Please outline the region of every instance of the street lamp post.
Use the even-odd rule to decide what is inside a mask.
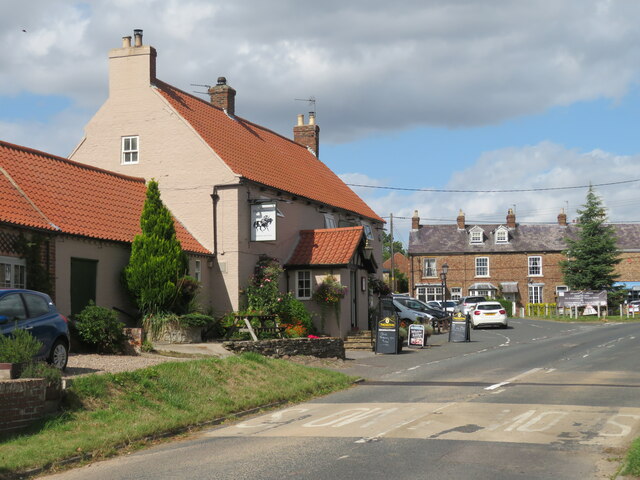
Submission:
[[[441,280],[442,284],[442,288],[443,296],[442,294],[443,301],[443,309],[446,309],[446,304],[445,306],[444,302],[446,302],[446,282],[448,270],[449,266],[448,268],[447,262],[442,265],[442,269],[440,275]]]

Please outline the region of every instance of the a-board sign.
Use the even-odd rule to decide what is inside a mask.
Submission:
[[[455,320],[455,316],[451,322],[449,334],[449,342],[465,342],[470,341],[469,323],[466,319],[460,320]]]
[[[426,335],[425,334],[425,326],[420,324],[410,324],[408,332],[408,347],[423,347],[425,344]]]
[[[393,316],[387,316],[378,322],[376,338],[376,353],[390,353],[397,354],[398,338],[399,333],[398,330],[398,324],[396,318]]]

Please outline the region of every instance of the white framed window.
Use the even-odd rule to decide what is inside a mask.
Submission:
[[[0,288],[26,288],[26,260],[14,257],[10,257],[0,256]]]
[[[122,164],[134,164],[138,163],[139,159],[139,136],[127,136],[122,138],[122,153],[121,160]]]
[[[506,228],[500,227],[496,230],[495,235],[495,243],[498,244],[504,244],[508,243],[508,231]]]
[[[303,300],[307,300],[311,298],[312,294],[312,290],[311,271],[307,270],[296,271],[296,298]]]
[[[539,303],[543,303],[543,285],[529,285],[529,303],[533,303],[535,304]]]
[[[332,214],[324,214],[324,218],[325,228],[335,228],[337,227],[334,215]]]
[[[194,274],[194,278],[198,281],[201,281],[201,260],[195,260]]]
[[[475,277],[490,277],[489,262],[489,257],[475,257]]]
[[[462,287],[452,287],[450,288],[451,296],[451,300],[460,300],[462,296]]]
[[[470,244],[482,244],[484,240],[484,233],[481,227],[475,226],[470,231]]]
[[[488,289],[474,289],[470,290],[470,295],[473,296],[483,296],[488,299],[493,298],[494,296],[494,290]]]
[[[443,299],[442,289],[443,290],[442,286],[422,286],[416,288],[417,292],[417,298],[424,302],[435,301],[439,301]]]
[[[542,256],[529,256],[528,259],[528,276],[542,276]]]
[[[557,286],[556,287],[556,296],[564,296],[564,293],[568,291],[569,290],[568,286],[564,285],[559,285]]]
[[[424,261],[423,277],[437,277],[436,260],[435,258],[425,258]]]

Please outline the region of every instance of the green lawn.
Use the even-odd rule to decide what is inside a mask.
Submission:
[[[0,477],[29,469],[47,467],[56,462],[83,454],[95,458],[109,456],[124,448],[137,448],[154,437],[169,432],[175,432],[236,413],[278,402],[296,402],[349,387],[354,379],[338,372],[301,366],[290,362],[266,358],[256,354],[246,354],[221,360],[209,359],[165,363],[137,371],[114,374],[92,375],[76,379],[67,391],[62,413],[41,422],[18,435],[0,438]]]

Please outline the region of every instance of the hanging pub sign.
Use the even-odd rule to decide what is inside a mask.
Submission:
[[[256,204],[251,206],[251,241],[272,241],[276,240],[276,223],[277,213],[275,203],[266,203],[264,204]]]

